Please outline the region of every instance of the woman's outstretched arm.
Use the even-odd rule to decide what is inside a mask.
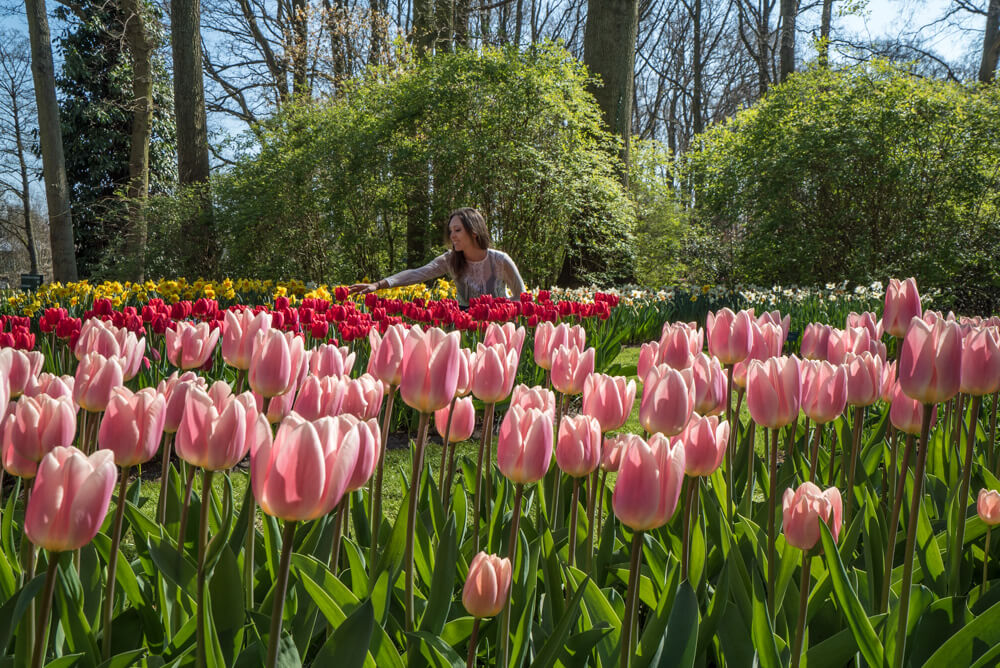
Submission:
[[[425,282],[444,275],[448,273],[447,252],[438,256],[422,267],[404,270],[383,279],[375,283],[361,283],[350,286],[349,290],[351,294],[360,293],[364,294],[379,289],[411,285]]]

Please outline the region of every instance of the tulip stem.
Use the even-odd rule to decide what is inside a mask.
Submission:
[[[406,629],[407,633],[411,633],[415,630],[414,587],[414,544],[417,510],[421,485],[422,468],[427,430],[430,414],[421,412],[419,418],[417,439],[413,455],[412,472],[409,488],[409,502],[407,508],[407,528],[405,552],[405,595]],[[411,645],[412,641],[408,640],[407,644]]]
[[[282,538],[282,549],[275,587],[268,646],[267,668],[275,668],[277,664],[277,658],[282,628],[284,603],[286,598],[291,554],[297,522],[290,520],[286,520]]]
[[[206,575],[205,570],[205,554],[207,542],[208,524],[208,510],[211,504],[211,485],[214,471],[205,469],[203,473],[201,496],[199,532],[198,537],[197,596],[197,614],[198,618],[196,629],[198,663],[199,667],[207,665],[206,650],[205,619],[205,606],[204,595]]]
[[[25,534],[22,539],[21,550],[24,569],[22,576],[22,586],[34,579],[36,564],[36,547]],[[35,634],[35,624],[36,604],[32,600],[24,622],[25,637],[33,638]],[[24,489],[24,508],[27,509],[30,499],[34,478],[25,480]]]
[[[512,568],[516,568],[516,556],[519,539],[519,527],[524,484],[516,482],[510,537],[508,547],[508,555]],[[502,615],[502,620],[500,634],[498,641],[500,655],[496,666],[508,666],[508,647],[511,612],[512,588],[508,592]]]
[[[745,508],[745,515],[750,518],[752,511],[755,478],[754,471],[754,466],[756,458],[755,443],[756,422],[750,421],[748,425],[749,435],[748,439],[747,460],[747,481],[745,487],[743,499],[741,501],[741,506]]]
[[[733,428],[732,415],[732,396],[733,364],[726,364],[727,379],[726,400],[726,419],[731,427],[725,455],[726,463],[726,490],[727,520],[732,521],[733,515],[733,453],[732,453],[734,438],[737,430]],[[750,495],[753,489],[748,487]]]
[[[554,477],[552,495],[552,500],[549,506],[550,518],[550,524],[553,531],[558,528],[559,520],[560,491],[562,475],[560,469],[556,468]],[[558,437],[559,427],[562,415],[563,401],[564,396],[556,392],[554,429],[555,433],[555,440],[552,442],[558,444]]]
[[[174,435],[170,433],[164,433],[162,446],[161,475],[160,494],[158,502],[157,518],[159,524],[165,526],[166,522],[166,513],[171,454]]]
[[[468,668],[474,668],[476,661],[478,635],[481,618],[475,617],[473,626],[469,641],[469,645],[466,666]]]
[[[474,552],[478,553],[480,549],[480,517],[482,498],[483,477],[487,475],[484,471],[484,456],[487,451],[487,442],[492,439],[492,430],[493,416],[495,404],[489,403],[485,405],[481,438],[477,462],[477,475],[475,484],[474,499],[475,514],[474,519]],[[490,514],[487,510],[487,522]]]
[[[183,557],[185,549],[185,537],[188,512],[193,486],[193,481],[195,474],[195,467],[189,465],[187,476],[185,495],[180,518],[177,542],[179,557]]]
[[[890,509],[895,499],[894,493],[896,485],[897,477],[898,439],[899,431],[892,427],[890,442],[890,466],[884,477],[884,504],[885,510]]]
[[[775,543],[776,539],[775,532],[775,513],[777,478],[777,458],[779,429],[772,429],[772,439],[769,466],[768,524],[768,541],[767,564],[768,573],[767,590],[768,610],[773,623],[775,615]]]
[[[372,490],[370,494],[372,515],[371,546],[370,556],[371,571],[370,575],[373,579],[377,563],[379,536],[382,518],[382,494],[384,461],[395,395],[397,390],[396,386],[390,384],[383,414],[381,433],[381,444],[378,462]],[[370,587],[374,585],[374,579],[369,583]]]
[[[822,423],[817,423],[814,429],[813,444],[811,455],[809,480],[815,482],[817,474],[818,466],[819,452],[822,441],[823,430],[825,425]]]
[[[446,507],[448,497],[445,485],[446,480],[447,457],[449,449],[449,440],[455,405],[458,396],[454,396],[451,401],[449,407],[447,420],[442,442],[441,463],[439,473],[439,492],[441,497],[442,503]]]
[[[335,518],[333,543],[329,565],[332,573],[337,576],[339,566],[339,556],[344,528],[345,517],[349,497],[345,494],[334,510]]]
[[[996,445],[995,441],[996,435],[997,420],[998,400],[1000,400],[1000,392],[994,392],[991,398],[992,402],[990,421],[990,435],[987,447],[987,465],[991,467],[996,466],[997,460],[995,451]]]
[[[642,550],[642,531],[636,529],[633,533],[630,560],[629,583],[626,598],[625,616],[622,623],[620,668],[629,668],[632,657],[631,646],[632,642],[631,635],[633,625],[632,620],[636,616],[639,582],[639,572]]]
[[[106,662],[111,656],[112,625],[118,556],[121,537],[128,477],[130,466],[122,466],[120,486],[111,538],[111,545],[107,570],[107,579],[103,613],[103,658]]]
[[[956,525],[956,531],[955,548],[952,552],[951,571],[951,592],[957,596],[960,583],[960,575],[966,523],[966,513],[973,461],[977,422],[982,401],[982,396],[971,396],[971,403],[969,429],[966,435],[965,457],[962,481],[958,499],[959,513]],[[963,417],[959,415],[960,422]]]
[[[606,487],[606,480],[608,473],[606,470],[602,470],[601,473],[598,491],[597,503],[595,509],[596,534],[598,540],[600,540],[601,532],[601,526],[603,523],[603,503]]]
[[[256,531],[256,515],[257,505],[252,490],[248,490],[250,508],[244,552],[243,574],[246,610],[255,609],[255,553]]]
[[[570,513],[569,538],[568,549],[568,565],[572,568],[575,564],[576,543],[577,531],[577,521],[580,484],[580,478],[573,477],[573,489]]]
[[[987,570],[990,546],[991,533],[992,525],[987,525],[986,538],[984,548],[982,580],[979,597],[981,598],[985,594],[987,582]]]
[[[901,668],[905,654],[906,633],[908,621],[910,592],[912,581],[913,558],[916,534],[916,526],[918,522],[927,452],[927,442],[934,405],[924,403],[920,439],[917,446],[917,453],[912,497],[910,501],[909,516],[903,566],[903,576],[900,588],[900,609],[896,643],[896,655],[894,659],[894,668]]]
[[[844,524],[849,526],[852,513],[854,498],[854,483],[856,472],[856,466],[860,455],[862,430],[864,422],[865,410],[865,406],[855,406],[854,411],[854,418],[852,426],[852,445],[850,453],[847,455],[850,460],[848,470],[848,476],[846,490],[846,505],[844,517]]]
[[[801,659],[806,621],[810,580],[811,557],[804,551],[801,571],[799,615],[797,625],[796,633],[791,656],[791,668],[798,668]]]
[[[888,527],[889,531],[885,554],[885,568],[879,610],[883,612],[887,611],[893,564],[893,559],[902,501],[905,491],[905,483],[907,476],[909,463],[914,443],[914,438],[913,434],[907,434],[905,442],[900,472],[898,477],[893,501],[893,505]]]
[[[692,512],[697,486],[697,477],[690,477],[686,480],[687,488],[686,502],[683,510],[682,535],[681,579],[685,580],[689,579],[690,539]]]
[[[40,668],[43,664],[49,631],[49,621],[60,552],[49,552],[47,556],[49,560],[46,573],[46,577],[42,597],[39,622],[35,635],[32,662],[32,668]]]
[[[592,566],[594,528],[597,488],[600,470],[596,468],[591,475],[588,486],[588,506],[587,510],[588,516],[587,524],[588,528],[588,533],[586,547],[586,567],[589,571]]]
[[[833,437],[831,441],[829,460],[828,480],[827,487],[833,487],[836,474],[836,450],[840,437],[836,425],[833,430]],[[839,419],[843,419],[842,415]]]

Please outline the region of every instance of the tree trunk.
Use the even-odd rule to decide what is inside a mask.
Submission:
[[[700,134],[703,130],[703,57],[701,24],[702,10],[702,0],[693,0],[692,16],[693,30],[693,49],[692,58],[693,80],[692,115],[694,135]]]
[[[388,15],[388,4],[387,0],[372,0],[371,2],[369,15],[371,36],[370,41],[369,64],[380,65],[382,61],[382,56],[385,51],[387,38],[386,30]]]
[[[149,150],[153,115],[152,92],[153,88],[152,53],[155,46],[145,23],[150,18],[145,12],[141,0],[122,0],[121,6],[125,19],[125,36],[132,59],[133,111],[130,141],[129,178],[127,189],[129,220],[129,229],[126,235],[126,252],[129,259],[131,278],[138,281],[144,280],[144,264],[147,235],[147,225],[144,208],[148,195],[149,167]]]
[[[31,63],[34,82],[47,205],[50,224],[50,236],[54,281],[66,282],[77,280],[74,237],[61,133],[58,102],[56,97],[50,36],[44,0],[25,0],[26,13],[31,47]]]
[[[780,0],[781,26],[779,60],[779,82],[784,82],[791,73],[795,71],[795,26],[798,7],[797,0]]]
[[[434,0],[412,0],[412,12],[413,42],[418,55],[430,54],[433,50],[436,33],[434,17]]]
[[[820,37],[818,60],[821,67],[828,67],[829,42],[831,29],[832,12],[833,0],[823,0],[821,20]]]
[[[308,15],[309,9],[307,0],[293,0],[292,4],[293,46],[292,60],[293,66],[293,94],[295,98],[308,99],[311,95],[311,89],[308,69],[309,55]]]
[[[210,173],[203,77],[200,26],[200,0],[171,0],[171,40],[173,64],[173,82],[177,143],[179,184],[207,186]],[[215,255],[215,241],[211,200],[206,186],[202,192],[200,210],[189,219],[182,222],[184,238],[192,241],[188,266],[182,269],[189,275],[206,274],[211,271]]]
[[[454,4],[453,0],[436,0],[435,7],[436,42],[435,47],[437,51],[444,52],[449,52],[453,50],[454,36],[455,32],[453,24],[454,16]]]
[[[995,79],[1000,53],[1000,0],[990,0],[988,10],[984,38],[983,50],[979,75],[979,81],[983,83],[992,83]]]
[[[760,0],[760,19],[757,30],[758,44],[758,76],[759,96],[764,97],[770,82],[769,67],[771,62],[770,37],[770,0]]]
[[[25,157],[26,148],[24,145],[19,101],[14,88],[11,88],[11,97],[12,128],[14,132],[21,180],[21,189],[19,193],[22,204],[25,234],[25,244],[29,255],[30,273],[38,274],[37,258],[31,221],[30,182],[28,172],[28,167]]]
[[[468,47],[468,35],[470,12],[470,4],[471,0],[454,0],[454,33],[456,46]]]
[[[516,0],[515,9],[515,29],[514,44],[519,46],[521,40],[523,17],[523,0]]]
[[[584,61],[590,72],[600,77],[603,86],[591,86],[591,91],[597,101],[609,130],[622,139],[620,176],[623,183],[628,185],[628,177],[636,44],[638,24],[638,0],[589,0],[584,35]]]

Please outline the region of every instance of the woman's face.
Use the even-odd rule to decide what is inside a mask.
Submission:
[[[468,232],[459,217],[455,216],[449,221],[449,237],[455,251],[460,251],[464,252],[479,247],[475,240]]]

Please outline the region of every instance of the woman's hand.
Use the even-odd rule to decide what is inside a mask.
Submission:
[[[360,294],[367,294],[376,291],[379,287],[379,282],[374,283],[362,283],[351,285],[349,288],[349,295]]]

